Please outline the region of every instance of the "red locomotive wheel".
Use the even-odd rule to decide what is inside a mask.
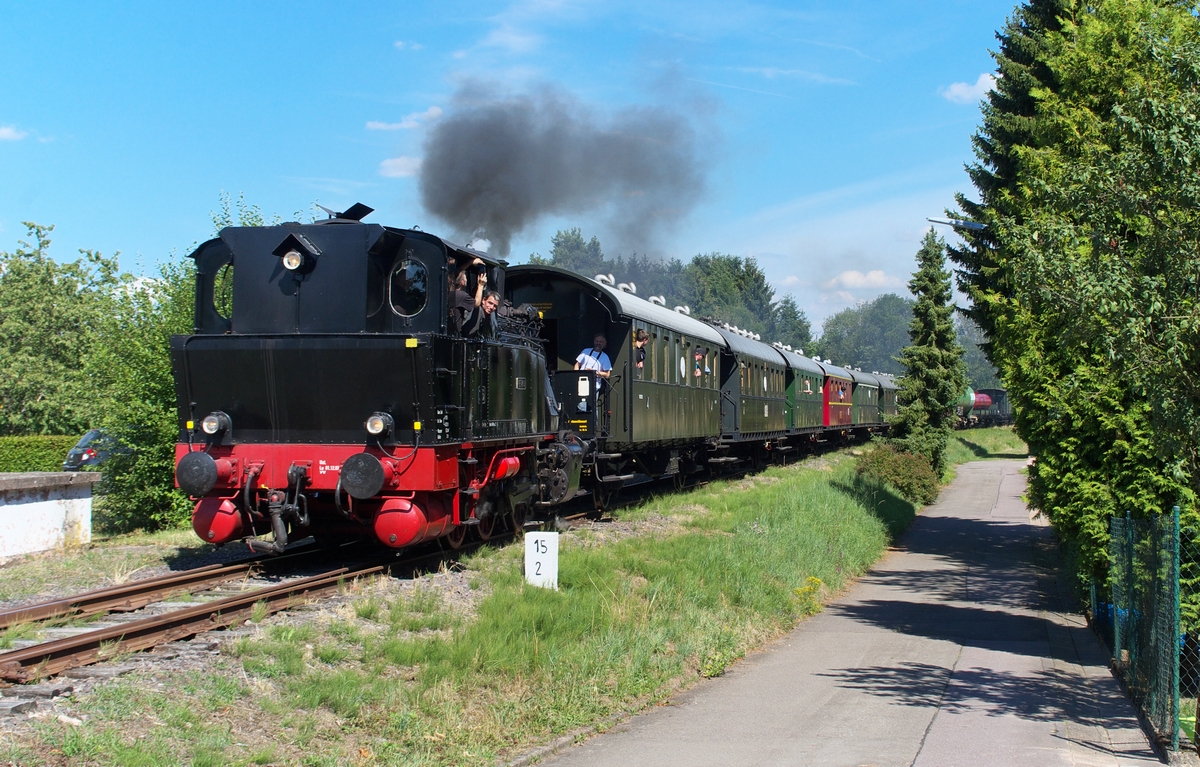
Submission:
[[[468,528],[463,525],[454,526],[451,531],[445,538],[451,549],[456,550],[460,549],[464,544],[466,539]]]
[[[527,518],[528,506],[521,504],[513,507],[507,516],[507,520],[516,538],[519,539],[523,537],[525,530],[525,525]]]
[[[496,516],[494,513],[486,516],[479,520],[477,527],[477,532],[480,539],[486,541],[492,538],[496,529]]]

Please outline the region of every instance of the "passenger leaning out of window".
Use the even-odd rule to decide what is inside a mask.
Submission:
[[[639,379],[642,378],[645,364],[646,352],[645,348],[649,339],[649,335],[646,330],[638,329],[635,335],[635,366],[638,372]]]

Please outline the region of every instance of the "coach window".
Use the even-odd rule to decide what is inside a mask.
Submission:
[[[414,259],[404,259],[398,263],[392,272],[389,288],[389,301],[394,312],[403,317],[410,317],[416,315],[425,307],[428,297],[428,274],[424,264]]]
[[[651,339],[647,345],[648,358],[647,363],[650,372],[649,377],[650,380],[656,382],[660,381],[660,376],[658,366],[660,357],[659,338],[659,334],[656,332],[651,334]]]
[[[647,381],[658,381],[657,367],[658,351],[658,333],[654,332],[650,334],[650,339],[647,343],[646,348],[647,355],[646,359]]]
[[[674,379],[672,372],[675,356],[673,339],[670,333],[664,334],[663,357],[663,379],[664,383],[671,384]]]
[[[675,377],[675,383],[678,385],[685,385],[686,381],[681,374],[684,343],[680,337],[675,336],[673,346],[673,373]]]

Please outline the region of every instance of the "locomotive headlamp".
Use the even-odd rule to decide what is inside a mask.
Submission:
[[[201,428],[203,432],[209,435],[215,435],[222,432],[228,431],[231,424],[229,417],[224,413],[220,411],[215,411],[204,418],[201,423]]]
[[[388,413],[376,412],[368,418],[365,425],[368,433],[374,436],[384,436],[392,431],[394,424],[392,417]]]
[[[295,249],[287,251],[282,257],[283,266],[290,271],[295,271],[301,268],[304,263],[304,255]]]
[[[293,232],[288,234],[280,244],[271,253],[280,259],[283,267],[299,279],[314,269],[321,252],[312,240],[300,232]]]

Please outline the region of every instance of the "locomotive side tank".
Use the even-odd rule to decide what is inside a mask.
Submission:
[[[396,549],[476,524],[483,535],[502,513],[516,514],[530,503],[564,501],[578,485],[582,449],[555,442],[560,455],[553,468],[542,465],[557,415],[549,412],[544,355],[538,340],[515,320],[494,323],[501,331],[465,338],[451,317],[451,278],[466,267],[481,285],[503,289],[503,263],[422,232],[389,228],[344,217],[314,224],[227,228],[192,254],[197,268],[195,334],[171,339],[179,416],[176,483],[197,501],[192,524],[200,538],[218,544],[245,536],[253,549],[277,553],[296,533],[332,538],[373,536]]]

